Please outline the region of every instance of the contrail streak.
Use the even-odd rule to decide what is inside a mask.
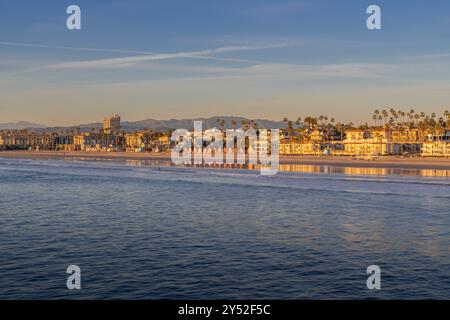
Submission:
[[[283,46],[281,45],[268,45],[266,46],[233,46],[202,50],[198,51],[192,51],[172,53],[163,53],[159,54],[135,56],[118,58],[99,59],[95,60],[70,62],[53,65],[54,68],[79,68],[102,67],[116,66],[151,61],[166,60],[184,58],[197,58],[210,57],[210,55],[220,53],[253,50],[268,49]]]
[[[57,64],[50,66],[56,68],[98,67],[134,63],[148,61],[164,60],[182,58],[205,59],[233,62],[255,63],[254,61],[242,59],[212,57],[211,54],[249,50],[267,49],[287,46],[283,44],[256,46],[233,46],[197,51],[171,53],[149,52],[147,51],[98,48],[78,47],[41,44],[25,43],[4,41],[0,41],[0,45],[6,46],[25,47],[49,49],[71,50],[97,52],[137,54],[142,56],[102,59],[86,61],[80,61]]]
[[[122,53],[146,54],[159,54],[155,52],[151,52],[132,50],[109,49],[97,48],[77,47],[65,46],[48,45],[42,44],[22,43],[14,42],[10,42],[0,41],[0,45],[9,46],[24,47],[43,48],[54,49],[71,50],[86,51],[99,52]]]

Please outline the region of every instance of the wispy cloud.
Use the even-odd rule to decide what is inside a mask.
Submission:
[[[261,50],[299,45],[293,42],[282,42],[273,44],[251,45],[227,46],[210,49],[169,53],[160,53],[132,50],[77,47],[0,41],[0,45],[31,47],[54,49],[91,51],[115,53],[139,54],[125,57],[65,62],[36,66],[21,72],[29,73],[35,71],[71,69],[92,69],[103,68],[112,69],[135,68],[179,72],[174,78],[196,77],[201,74],[207,74],[216,78],[237,78],[258,77],[262,78],[302,80],[325,78],[368,78],[390,77],[401,71],[400,65],[384,64],[304,64],[274,63],[232,58],[216,57],[216,54],[242,51]],[[245,63],[240,67],[225,65],[217,66],[199,65],[157,64],[159,63],[141,64],[145,62],[158,62],[166,60],[172,60],[181,58],[216,59],[231,62]]]
[[[433,62],[436,62],[436,60],[445,59],[450,58],[450,53],[448,52],[442,52],[440,53],[433,53],[417,55],[413,55],[404,57],[404,59],[411,60],[429,60]]]
[[[24,43],[16,42],[0,41],[0,46],[28,47],[31,48],[55,49],[68,50],[84,51],[97,52],[119,53],[140,54],[157,54],[157,52],[152,52],[133,50],[110,49],[106,48],[94,48],[82,47],[64,46],[50,45],[44,44]]]
[[[288,46],[285,44],[275,44],[273,45],[249,46],[230,46],[218,48],[195,51],[190,51],[171,53],[167,53],[155,54],[136,56],[116,58],[99,59],[93,60],[69,62],[51,65],[50,68],[62,69],[73,68],[91,68],[114,67],[139,63],[143,62],[178,59],[181,58],[205,57],[209,57],[212,55],[221,53],[242,51],[259,50],[283,47]]]
[[[189,77],[200,75],[214,76],[216,78],[245,78],[249,77],[268,78],[275,78],[297,80],[310,80],[322,78],[326,79],[333,78],[362,78],[369,79],[383,77],[390,77],[410,68],[410,66],[387,64],[317,64],[310,65],[302,64],[268,63],[257,62],[259,63],[251,63],[246,66],[190,66],[161,64],[157,63],[139,66],[134,66],[140,70],[148,70],[172,72],[176,74],[180,73]],[[181,77],[176,76],[177,80]]]
[[[327,64],[311,65],[289,64],[262,64],[260,65],[254,65],[249,68],[246,68],[246,70],[256,75],[271,75],[292,76],[303,79],[325,77],[323,78],[336,77],[359,78],[370,78],[377,77],[391,73],[393,71],[399,69],[395,66],[386,64]]]
[[[0,41],[0,46],[7,46],[32,48],[51,49],[75,51],[100,52],[109,53],[120,53],[144,55],[147,57],[152,56],[153,58],[146,61],[182,58],[187,58],[209,60],[214,60],[228,62],[257,63],[257,61],[243,59],[218,57],[210,56],[210,54],[225,52],[249,50],[268,49],[295,45],[292,43],[287,43],[271,45],[247,46],[229,46],[216,49],[200,51],[175,53],[164,53],[151,51],[104,48],[80,47],[41,44],[4,41]],[[86,67],[93,63],[94,60],[90,61],[78,61],[71,63],[64,63],[52,65],[52,67],[69,68],[78,66],[78,63],[86,63]],[[101,64],[108,65],[107,60],[111,61],[110,65],[114,65],[123,64],[123,66],[128,66],[137,62],[131,63],[127,61],[122,62],[117,59],[102,59],[94,61],[102,61]]]

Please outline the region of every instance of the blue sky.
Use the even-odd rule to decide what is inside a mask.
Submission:
[[[107,114],[120,113],[125,120],[149,118],[187,118],[217,115],[239,115],[254,118],[281,119],[285,117],[325,114],[358,122],[370,121],[370,115],[374,108],[413,108],[430,112],[441,112],[450,106],[450,2],[446,0],[419,1],[301,0],[261,0],[219,1],[211,0],[155,1],[151,0],[109,1],[4,1],[0,2],[0,122],[27,120],[52,125],[97,121]],[[66,7],[71,4],[80,5],[82,12],[82,31],[66,30]],[[366,27],[366,8],[372,3],[382,8],[382,31],[369,31]]]

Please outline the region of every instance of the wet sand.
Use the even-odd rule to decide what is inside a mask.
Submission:
[[[388,156],[378,157],[370,159],[362,157],[338,156],[280,156],[280,164],[326,165],[344,167],[382,168],[426,169],[437,169],[450,170],[450,158],[444,158],[403,157]],[[100,159],[147,160],[172,161],[169,153],[143,153],[107,152],[80,152],[44,151],[0,151],[0,157],[15,158],[47,159],[56,158],[75,158]]]

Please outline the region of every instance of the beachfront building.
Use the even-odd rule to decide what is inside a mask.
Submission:
[[[422,156],[429,157],[450,157],[450,130],[448,130],[441,134],[436,135],[430,134],[427,136],[427,140],[422,144]]]
[[[170,138],[171,134],[170,132],[161,132],[156,134],[156,137],[153,137],[150,141],[150,151],[159,152],[165,152],[169,150],[171,146],[171,142]]]
[[[256,150],[258,155],[265,155],[270,154],[271,150],[271,135],[270,131],[266,130],[265,138],[260,130],[257,134],[258,138],[256,141]]]
[[[91,132],[88,133],[83,133],[74,135],[72,141],[68,140],[63,144],[65,144],[64,148],[60,148],[60,150],[77,151],[104,151],[109,152],[124,151],[124,142],[125,140],[123,136],[111,134],[106,134],[102,132],[99,133]]]
[[[343,147],[340,134],[333,130],[323,130],[306,128],[302,130],[301,129],[299,137],[292,139],[284,139],[280,140],[280,154],[283,155],[339,155],[343,154]]]
[[[313,142],[317,143],[321,143],[325,141],[326,139],[326,133],[320,130],[316,129],[309,132],[307,134],[307,140]]]
[[[307,141],[309,142],[303,142],[288,140],[280,141],[280,155],[316,155],[321,153],[322,149],[322,143]]]
[[[112,134],[119,135],[121,130],[121,119],[119,115],[116,114],[110,117],[105,117],[103,121],[103,132],[106,134]]]
[[[76,151],[76,148],[73,142],[74,140],[74,136],[68,133],[69,134],[61,134],[56,137],[55,142],[55,150],[60,151],[65,151],[69,152],[72,151]]]
[[[322,153],[325,146],[326,137],[326,133],[318,129],[314,128],[305,128],[299,130],[299,135],[293,138],[286,138],[280,137],[280,155],[318,155]]]
[[[450,141],[428,141],[423,143],[422,148],[422,156],[427,157],[450,157]]]
[[[0,151],[3,150],[7,149],[6,148],[5,139],[6,139],[6,135],[2,133],[1,135],[0,133]]]
[[[162,134],[158,136],[157,141],[162,145],[169,145],[170,143],[170,137],[168,133],[166,134]]]
[[[27,135],[27,145],[29,149],[36,150],[50,150],[52,149],[55,142],[55,136],[54,134],[50,134],[33,132],[28,134]]]
[[[417,129],[404,128],[406,129],[396,130],[392,131],[390,136],[390,140],[394,147],[396,154],[404,155],[405,154],[420,154],[421,150],[421,145],[422,139],[420,131]]]
[[[383,155],[396,154],[397,151],[395,146],[390,141],[390,132],[384,129],[378,130],[360,130],[346,130],[344,133],[346,138],[343,140],[344,150],[343,154],[355,156],[379,156]]]
[[[147,149],[148,149],[150,142],[150,138],[148,134],[144,132],[137,132],[133,133],[127,133],[125,136],[125,151],[128,152],[143,152]]]
[[[0,150],[50,150],[54,147],[56,135],[52,133],[47,133],[29,132],[26,130],[13,130],[15,131],[2,132],[0,135]]]
[[[8,133],[4,134],[0,134],[0,142],[1,150],[16,149],[23,149],[27,148],[28,144],[28,139],[24,136],[18,133]]]
[[[75,146],[75,150],[80,151],[100,151],[101,147],[98,141],[98,135],[94,133],[84,133],[82,134],[78,134],[74,136],[74,140],[73,143]]]
[[[416,154],[420,154],[422,142],[419,130],[415,129],[403,129],[399,130],[379,129],[371,130],[348,130],[344,131],[345,137],[343,141],[344,147],[344,154],[358,156],[371,156],[394,155]]]

